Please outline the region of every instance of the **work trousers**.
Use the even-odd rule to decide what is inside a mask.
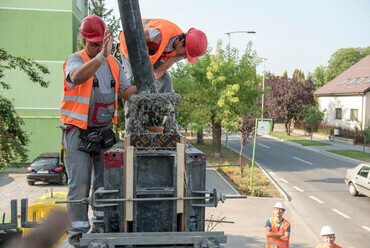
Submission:
[[[66,152],[65,163],[68,178],[69,192],[68,190],[67,200],[81,200],[89,197],[91,185],[91,178],[93,175],[93,185],[91,195],[99,188],[104,186],[104,152],[111,148],[102,149],[100,154],[94,155],[80,151],[76,149],[78,144],[79,139],[80,129],[76,127],[68,130],[63,130],[64,139],[64,144]],[[70,216],[72,222],[72,226],[68,231],[68,236],[72,237],[79,234],[86,233],[90,228],[90,224],[88,214],[88,204],[70,203],[67,206],[67,211]],[[103,209],[98,208],[93,210],[94,217],[92,219],[92,223],[96,225],[103,224]]]

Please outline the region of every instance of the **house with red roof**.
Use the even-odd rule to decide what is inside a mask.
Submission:
[[[321,111],[326,110],[323,122],[329,125],[349,129],[353,129],[356,127],[361,128],[359,127],[366,128],[370,123],[370,55],[368,55],[332,80],[313,93],[318,97],[319,106]]]

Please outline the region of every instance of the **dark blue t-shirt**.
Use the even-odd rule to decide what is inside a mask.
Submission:
[[[271,226],[270,219],[267,219],[265,227],[270,227],[271,229]],[[277,223],[278,230],[279,230],[284,220],[284,219],[283,217],[282,221],[278,222]],[[290,234],[290,224],[289,226],[286,230],[285,232],[289,232]]]

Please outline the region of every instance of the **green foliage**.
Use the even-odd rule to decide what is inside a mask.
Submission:
[[[365,152],[365,147],[367,143],[370,143],[370,122],[368,122],[366,128],[358,132],[364,137],[364,141],[363,152]]]
[[[310,105],[303,107],[303,117],[304,117],[303,121],[307,123],[309,126],[309,130],[311,133],[316,131],[315,128],[315,126],[321,122],[323,118],[324,114],[319,108],[318,105],[314,104],[312,105]]]
[[[293,72],[293,78],[297,78],[302,80],[306,79],[305,78],[304,72],[303,72],[299,69],[295,69]]]
[[[186,63],[188,64],[178,63],[177,69],[171,71],[174,84],[174,91],[181,94],[182,98],[179,110],[178,122],[182,125],[187,126],[190,124],[195,126],[197,130],[206,127],[207,123],[211,123],[214,132],[214,128],[219,129],[223,126],[228,130],[236,131],[238,121],[241,115],[257,110],[255,102],[262,93],[258,89],[258,81],[255,67],[261,61],[251,49],[252,43],[248,44],[245,52],[240,59],[237,50],[228,48],[224,51],[221,40],[219,41],[214,54],[210,54],[210,50],[194,64]],[[214,144],[220,144],[221,137],[214,134]],[[220,152],[220,148],[215,152]]]
[[[17,160],[23,163],[27,158],[27,151],[25,147],[29,141],[27,133],[21,129],[23,122],[16,113],[16,112],[11,101],[4,97],[0,92],[0,171],[8,167],[11,161]],[[46,87],[50,84],[39,74],[49,74],[48,68],[30,59],[21,57],[16,57],[9,54],[2,48],[0,48],[0,86],[5,90],[10,89],[10,83],[3,79],[5,70],[18,69],[23,72],[26,73],[30,80],[41,85],[42,87]]]
[[[312,76],[312,80],[314,83],[315,88],[316,90],[320,88],[325,85],[327,81],[326,82],[326,77],[325,73],[326,71],[326,67],[322,66],[320,66],[316,68]]]

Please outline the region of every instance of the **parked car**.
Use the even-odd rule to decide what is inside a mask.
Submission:
[[[34,185],[35,182],[40,181],[65,185],[67,184],[67,176],[66,171],[64,166],[60,164],[59,153],[55,152],[50,152],[46,153],[43,153],[36,157],[32,163],[27,169],[27,181],[29,185]]]
[[[349,193],[354,196],[355,196],[359,193],[363,194],[369,197],[370,197],[370,164],[360,164],[358,165],[352,169],[348,169],[346,175],[344,179],[346,184],[348,187]]]

